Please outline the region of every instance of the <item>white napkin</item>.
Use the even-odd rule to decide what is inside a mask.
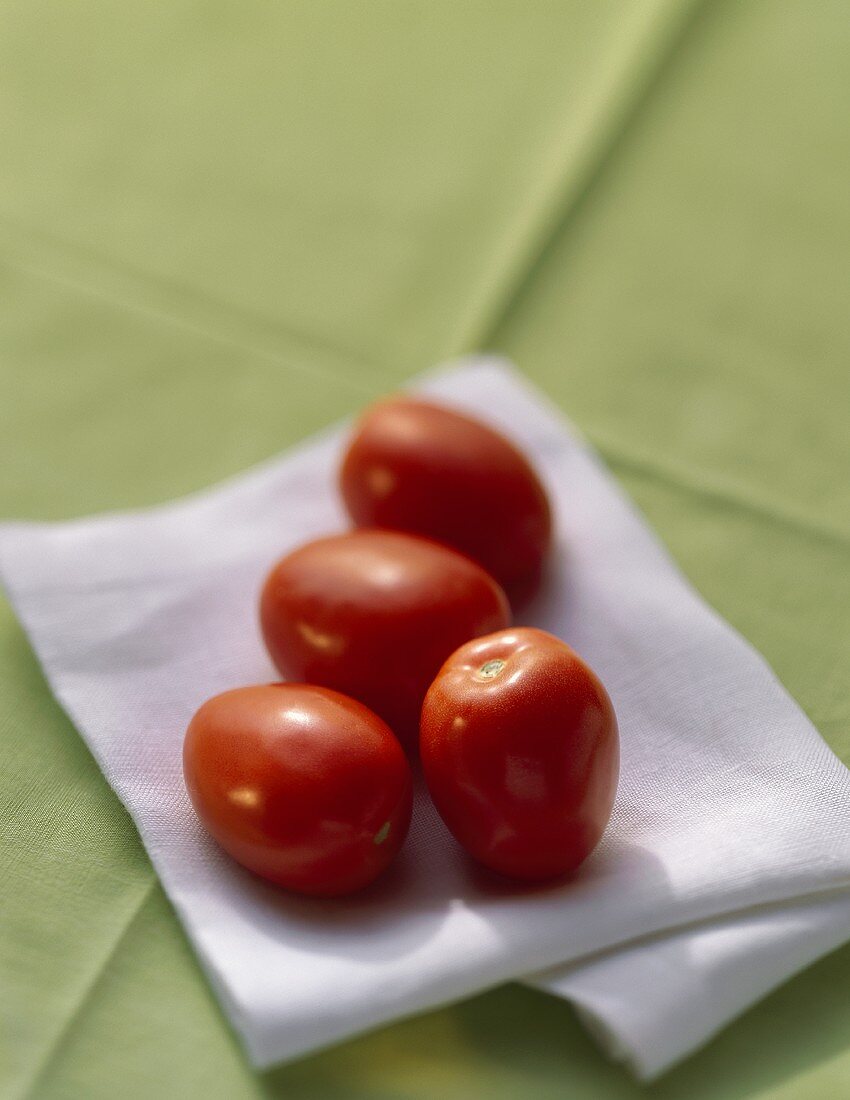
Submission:
[[[633,945],[616,947],[591,959],[553,969],[526,979],[529,984],[569,1000],[609,1056],[625,1063],[639,1079],[651,1080],[703,1044],[743,1011],[800,970],[842,944],[850,935],[850,891],[843,889],[802,902],[765,906],[642,939]]]
[[[406,848],[388,877],[360,896],[329,902],[300,899],[267,886],[236,866],[209,841],[192,813],[181,779],[181,744],[186,723],[201,700],[228,687],[273,678],[256,627],[256,593],[267,567],[287,548],[345,525],[333,481],[343,433],[337,429],[221,486],[162,508],[60,524],[9,523],[0,528],[0,566],[8,591],[53,687],[136,822],[155,867],[249,1055],[260,1066],[305,1053],[387,1021],[451,1001],[511,978],[596,955],[581,968],[547,981],[579,1003],[639,1071],[652,1073],[717,1028],[717,1010],[690,996],[706,968],[691,961],[699,930],[636,945],[640,939],[742,910],[802,900],[850,886],[850,776],[757,654],[693,593],[599,463],[548,405],[499,362],[478,360],[434,376],[422,388],[505,429],[527,450],[548,483],[556,504],[559,538],[552,577],[527,618],[567,639],[600,674],[613,698],[622,731],[622,775],[614,816],[602,844],[572,883],[534,890],[503,887],[476,873],[449,838],[421,790]],[[669,1022],[657,977],[672,952],[676,962],[665,983],[690,1019],[674,1050],[662,1054]],[[606,995],[612,966],[624,976],[616,998]]]

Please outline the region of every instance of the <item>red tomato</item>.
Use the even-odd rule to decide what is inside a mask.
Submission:
[[[547,495],[529,462],[511,442],[484,424],[438,405],[398,396],[370,407],[360,420],[341,467],[340,486],[347,509],[357,526],[390,528],[420,534],[455,547],[481,564],[503,585],[514,603],[530,593],[537,585],[551,541],[551,514]]]
[[[410,769],[400,744],[383,721],[358,702],[325,688],[291,684],[271,684],[230,690],[205,702],[190,721],[184,745],[184,776],[193,805],[205,827],[231,856],[251,871],[283,887],[308,895],[342,895],[366,886],[387,867],[402,846],[411,818],[412,786]]]
[[[609,819],[617,784],[619,753],[617,723],[612,704],[600,680],[572,649],[554,636],[536,629],[518,627],[467,643],[447,660],[428,692],[422,709],[421,759],[426,781],[437,809],[455,838],[482,864],[508,877],[531,880],[550,878],[574,870],[596,846]]]
[[[260,599],[261,625],[268,649],[283,677],[325,685],[357,698],[378,713],[403,740],[415,746],[422,699],[441,664],[457,646],[471,638],[508,625],[510,618],[506,597],[494,580],[474,562],[436,543],[395,532],[363,530],[317,540],[284,557],[270,572]]]

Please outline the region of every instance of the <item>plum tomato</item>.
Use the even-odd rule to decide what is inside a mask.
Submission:
[[[590,854],[602,836],[612,809],[617,784],[619,760],[618,728],[613,706],[601,681],[570,647],[546,631],[517,627],[480,638],[460,647],[444,664],[428,692],[422,709],[420,753],[424,775],[435,805],[451,833],[476,860],[497,873],[516,879],[542,880],[571,872]]]
[[[396,532],[361,530],[313,541],[283,558],[270,572],[260,598],[261,627],[269,653],[284,678],[323,685],[356,698],[378,713],[404,742],[415,749],[422,699],[442,663],[456,647],[469,639],[507,625],[511,619],[505,593],[483,569],[468,558],[437,543]]]
[[[184,744],[184,774],[191,801],[205,828],[235,860],[261,877],[290,890],[309,895],[328,896],[347,894],[368,884],[387,867],[401,848],[411,818],[412,784],[410,768],[400,744],[384,722],[357,701],[321,687],[291,684],[268,684],[230,690],[205,702],[190,721]]]
[[[503,586],[514,604],[531,594],[537,586],[550,545],[552,522],[548,496],[528,460],[510,441],[486,425],[440,405],[405,397],[395,397],[373,404],[360,418],[340,468],[340,488],[347,510],[357,526],[396,529],[426,536],[458,549],[480,563]]]

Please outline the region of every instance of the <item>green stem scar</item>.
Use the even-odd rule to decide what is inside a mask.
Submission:
[[[491,659],[484,663],[478,670],[476,674],[477,678],[484,680],[489,680],[494,678],[502,671],[505,666],[506,662],[500,659]]]
[[[390,830],[390,822],[386,821],[381,827],[374,837],[374,845],[381,845],[388,837]]]

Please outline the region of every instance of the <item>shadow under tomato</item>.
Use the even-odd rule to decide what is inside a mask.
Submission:
[[[556,609],[559,617],[559,627],[566,609],[572,605],[569,595],[571,580],[571,550],[568,542],[562,538],[555,542],[539,576],[528,590],[512,600],[513,621],[515,626],[531,626],[547,630],[562,636],[562,630],[556,629],[555,624],[550,622],[552,609]]]

